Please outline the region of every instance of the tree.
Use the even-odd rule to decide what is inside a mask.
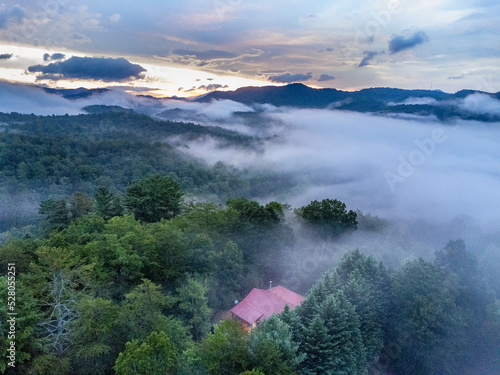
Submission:
[[[95,207],[97,214],[104,218],[106,220],[116,216],[121,216],[123,213],[123,209],[120,203],[120,199],[112,194],[109,190],[104,187],[100,187],[95,194]]]
[[[8,294],[8,276],[0,276],[0,283],[0,354],[3,358],[0,362],[0,374],[11,368],[7,366],[8,349],[13,340],[15,344],[15,358],[17,373],[27,373],[27,363],[35,357],[42,347],[42,340],[36,335],[37,329],[37,324],[42,320],[42,314],[38,305],[38,301],[34,298],[32,290],[26,286],[20,277],[17,277],[15,281],[15,305],[9,305]],[[15,317],[15,337],[8,337],[12,334],[9,320]],[[10,312],[14,312],[18,315],[6,315]],[[8,309],[13,306],[12,310]]]
[[[143,282],[126,295],[121,307],[120,316],[121,327],[128,340],[145,340],[152,331],[165,332],[172,342],[174,346],[179,352],[185,350],[192,341],[188,328],[184,326],[180,320],[170,315],[168,315],[171,311],[176,299],[163,293],[159,285],[156,285],[147,279],[143,279]]]
[[[206,296],[206,288],[199,282],[191,278],[188,278],[181,287],[177,288],[177,296],[179,303],[179,308],[184,319],[184,320],[190,328],[194,339],[198,340],[210,330],[210,319],[212,314],[212,310],[207,305],[208,300]]]
[[[217,308],[226,308],[231,305],[238,296],[240,289],[240,282],[242,278],[243,264],[244,266],[243,255],[237,244],[232,241],[228,241],[225,246],[222,252],[216,255],[216,262],[217,267],[215,275],[215,299],[214,303]]]
[[[239,323],[233,320],[227,320],[221,322],[220,326],[215,326],[213,334],[211,333],[200,343],[199,350],[202,365],[211,375],[230,375],[237,374],[246,370],[249,364],[247,336],[246,332],[240,327]]]
[[[394,331],[390,339],[398,349],[397,355],[393,357],[393,364],[397,373],[449,373],[448,368],[453,362],[453,339],[454,333],[460,330],[463,323],[460,311],[456,305],[443,272],[433,264],[421,259],[409,262],[394,276],[394,313],[391,318],[394,323]]]
[[[132,340],[131,342],[127,342],[126,347],[124,352],[120,353],[116,361],[114,368],[117,375],[145,375],[172,374],[176,367],[177,357],[176,351],[167,335],[163,332],[152,332],[140,346],[137,340]]]
[[[436,265],[445,272],[448,285],[456,303],[464,318],[465,323],[461,329],[455,333],[454,346],[454,360],[456,372],[478,362],[491,363],[493,358],[499,354],[500,336],[498,328],[500,327],[500,319],[494,312],[495,299],[484,278],[475,256],[467,251],[463,240],[448,241],[446,246],[441,250],[436,251]]]
[[[368,362],[372,363],[377,360],[384,343],[384,333],[387,327],[391,292],[391,281],[387,270],[381,261],[377,261],[371,256],[366,256],[357,249],[346,254],[336,269],[334,273],[324,276],[322,282],[328,291],[342,290],[349,302],[353,304],[360,321],[360,328],[366,352]]]
[[[136,219],[146,222],[157,222],[163,219],[169,219],[180,213],[180,205],[183,194],[179,185],[171,177],[156,175],[146,179],[136,181],[131,185],[127,189],[125,197],[125,206],[135,215]]]
[[[258,329],[252,331],[250,343],[250,348],[252,352],[252,359],[254,367],[262,371],[267,374],[289,374],[298,369],[299,365],[305,358],[305,354],[298,354],[299,344],[293,340],[293,333],[289,325],[283,321],[278,315],[272,315],[258,327]]]
[[[70,222],[69,215],[69,209],[64,199],[56,200],[49,199],[41,202],[38,213],[45,216],[40,224],[41,230],[45,236],[49,235],[52,231],[56,230],[60,231],[68,226]]]
[[[333,348],[332,337],[330,336],[322,318],[321,318],[319,314],[314,316],[309,325],[303,329],[303,332],[301,346],[301,352],[307,355],[301,367],[305,372],[306,374],[315,375],[329,374],[334,365]]]
[[[73,366],[79,374],[93,374],[104,373],[112,368],[117,354],[115,350],[119,312],[118,306],[111,301],[106,299],[85,297],[79,302],[76,309],[78,313],[78,316],[73,323],[73,337],[75,344],[73,351]]]
[[[324,238],[336,237],[346,231],[351,230],[355,230],[357,227],[357,216],[356,212],[351,210],[347,211],[345,203],[337,200],[323,199],[321,202],[313,201],[308,205],[295,210],[295,213],[303,219],[314,228],[318,230],[321,236]]]
[[[41,336],[43,340],[42,354],[35,359],[34,363],[35,373],[68,373],[70,366],[70,357],[69,353],[75,343],[73,336],[74,330],[73,323],[78,315],[76,306],[88,284],[87,277],[90,266],[81,265],[73,252],[63,247],[40,246],[36,252],[38,263],[31,263],[31,273],[26,275],[26,279],[40,303],[43,316],[38,325],[42,331]]]
[[[69,210],[71,214],[71,220],[76,220],[74,219],[80,218],[90,213],[94,210],[94,201],[91,197],[84,193],[80,192],[75,192],[72,197],[69,203]]]

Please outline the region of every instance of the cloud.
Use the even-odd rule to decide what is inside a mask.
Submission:
[[[421,31],[417,31],[411,36],[406,38],[401,35],[397,35],[393,36],[389,43],[389,50],[391,54],[395,54],[404,50],[412,48],[429,40],[428,36],[425,32]]]
[[[46,79],[55,80],[67,79],[72,80],[78,79],[87,80],[92,80],[108,82],[123,82],[142,78],[142,73],[147,71],[139,65],[130,63],[129,61],[123,58],[108,58],[76,57],[74,56],[67,60],[62,62],[52,63],[48,65],[36,65],[28,67],[28,72],[33,73],[42,73],[37,76],[37,80],[42,80]]]
[[[181,56],[192,57],[202,60],[228,59],[231,59],[239,56],[230,52],[218,50],[196,51],[181,49],[175,49],[171,51],[172,54]]]
[[[448,76],[448,79],[457,80],[465,78],[466,74],[464,73],[463,73],[456,75],[452,75]]]
[[[13,22],[18,24],[21,23],[24,18],[26,18],[26,13],[25,9],[17,5],[7,7],[4,3],[0,7],[0,29],[6,28],[9,22]]]
[[[199,90],[210,91],[214,91],[220,88],[226,88],[230,87],[228,85],[214,84],[209,84],[207,85],[202,85],[197,87],[193,86],[193,88],[186,90],[183,91],[188,92]]]
[[[458,101],[457,106],[460,108],[473,113],[481,114],[486,113],[496,115],[500,115],[500,100],[495,99],[489,95],[480,93],[474,93]]]
[[[53,61],[62,60],[64,59],[66,55],[61,53],[55,53],[51,55],[49,53],[45,53],[43,56],[44,61]]]
[[[116,22],[120,21],[121,17],[121,15],[117,13],[115,13],[110,16],[110,21],[112,22]]]
[[[335,77],[327,74],[321,74],[319,78],[316,80],[319,82],[321,82],[333,80],[335,79]]]
[[[494,161],[500,159],[500,134],[494,125],[461,120],[450,126],[437,121],[396,119],[344,111],[290,109],[267,114],[268,118],[287,125],[265,141],[263,147],[255,152],[229,148],[222,149],[217,145],[199,141],[190,145],[189,152],[212,163],[220,160],[242,168],[255,168],[275,174],[292,176],[296,184],[296,188],[280,195],[280,199],[298,208],[316,199],[333,198],[342,200],[350,207],[391,219],[426,220],[433,223],[446,222],[460,215],[467,215],[482,222],[492,222],[499,219],[500,215],[496,209],[500,204],[498,192],[500,188],[500,165]],[[387,179],[387,174],[397,176],[396,183]]]
[[[296,74],[286,73],[281,75],[269,76],[268,79],[269,81],[277,83],[289,83],[306,81],[312,78],[312,73],[302,74]]]
[[[13,57],[13,54],[9,54],[5,53],[6,54],[0,54],[0,60],[5,60],[9,59]]]
[[[372,59],[379,54],[379,52],[373,51],[365,51],[364,54],[365,55],[359,64],[358,67],[362,67],[367,66]]]

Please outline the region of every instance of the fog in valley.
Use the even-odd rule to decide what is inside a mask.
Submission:
[[[387,265],[396,266],[412,258],[433,259],[435,250],[440,249],[450,240],[463,238],[469,251],[473,252],[487,268],[499,263],[500,233],[498,226],[500,219],[500,166],[497,162],[500,158],[498,123],[457,120],[444,123],[431,116],[423,117],[411,115],[382,115],[325,109],[297,109],[258,104],[250,106],[226,100],[208,103],[140,97],[117,91],[109,91],[74,100],[44,92],[40,88],[3,83],[1,87],[2,99],[0,111],[16,111],[41,115],[80,114],[85,106],[97,104],[119,106],[147,114],[157,119],[191,122],[206,126],[220,127],[253,138],[250,145],[235,145],[207,136],[187,140],[180,135],[163,139],[181,150],[212,165],[220,161],[243,170],[248,175],[266,174],[276,176],[276,185],[286,182],[276,195],[249,197],[263,203],[274,200],[289,204],[288,221],[293,227],[296,218],[292,210],[324,197],[346,202],[347,208],[361,212],[359,230],[330,244],[299,234],[295,253],[297,268],[290,273],[313,279],[320,273],[336,264],[344,252],[357,248],[365,252],[377,254]],[[453,106],[475,112],[500,113],[500,101],[477,93],[454,101]],[[404,101],[405,105],[422,104],[444,105],[431,99],[411,98]],[[29,210],[34,210],[36,198],[22,197]],[[377,230],[373,230],[373,223],[364,225],[366,214],[369,220],[375,218]]]

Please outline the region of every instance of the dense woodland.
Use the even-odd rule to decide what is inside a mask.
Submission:
[[[297,247],[297,238],[329,245],[357,231],[381,231],[388,222],[347,208],[344,203],[331,197],[295,209],[275,201],[262,204],[251,198],[279,191],[266,176],[252,176],[220,164],[210,167],[183,155],[163,141],[172,133],[186,137],[211,136],[226,142],[241,142],[242,147],[251,147],[249,140],[217,128],[209,129],[195,125],[155,121],[147,117],[126,113],[49,117],[3,115],[4,131],[0,133],[0,166],[3,201],[36,191],[36,215],[18,216],[9,222],[11,206],[1,212],[5,231],[0,248],[0,268],[6,271],[8,262],[16,264],[16,368],[7,367],[8,329],[8,277],[0,277],[0,372],[8,374],[268,374],[500,374],[500,291],[492,278],[484,275],[478,261],[461,239],[453,239],[436,250],[434,260],[413,259],[390,269],[374,256],[350,249],[336,266],[293,287],[307,297],[300,307],[271,317],[248,335],[234,320],[218,321],[218,314],[229,309],[254,287],[265,288],[269,281],[287,286],[296,252],[308,251]],[[202,203],[191,197],[205,197]]]

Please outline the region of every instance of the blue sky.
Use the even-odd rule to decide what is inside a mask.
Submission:
[[[74,66],[77,59],[70,62],[43,60],[44,53],[63,53],[66,59],[76,56],[85,64],[85,57],[123,59],[144,68],[144,73],[118,80],[114,84],[157,89],[165,88],[182,96],[202,92],[210,84],[232,89],[242,85],[300,82],[316,87],[331,87],[350,90],[376,86],[408,88],[434,88],[452,92],[465,88],[500,92],[500,84],[497,80],[500,64],[500,3],[493,1],[469,0],[459,2],[450,0],[416,1],[407,0],[353,1],[244,0],[182,1],[148,0],[139,1],[119,0],[96,1],[44,0],[13,0],[0,6],[0,76],[7,80],[31,81],[52,86],[100,86],[112,84],[109,77],[90,79],[87,71],[80,79],[74,71],[65,77],[69,65]],[[61,74],[54,80],[28,67],[41,65],[58,64],[46,69],[53,71],[60,68]],[[115,60],[108,60],[108,70]]]

